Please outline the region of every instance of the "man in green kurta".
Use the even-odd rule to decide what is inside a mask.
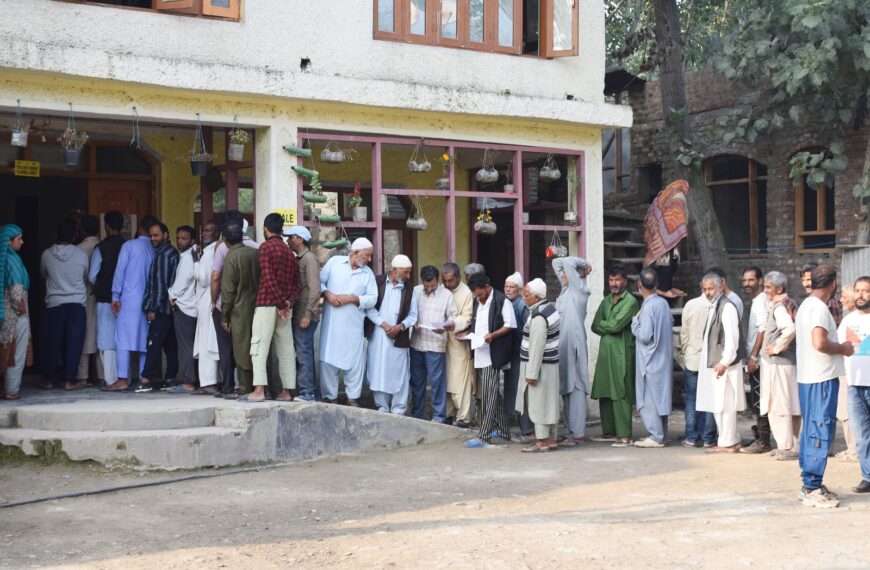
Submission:
[[[634,385],[635,340],[630,327],[632,318],[640,310],[637,301],[627,290],[628,281],[624,267],[615,264],[608,272],[608,281],[610,292],[601,303],[595,315],[592,325],[592,332],[601,336],[598,358],[592,386],[591,397],[599,400],[603,435],[591,438],[593,441],[612,442],[614,447],[624,447],[631,444],[632,406],[635,398]]]
[[[253,367],[250,354],[251,350],[252,327],[259,281],[260,269],[258,251],[242,244],[242,225],[234,221],[226,223],[223,234],[229,245],[229,250],[225,259],[221,280],[222,305],[221,309],[222,327],[232,335],[233,349],[241,394],[245,395],[253,391]]]

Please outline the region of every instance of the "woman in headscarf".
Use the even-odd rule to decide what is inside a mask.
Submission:
[[[30,284],[30,279],[18,252],[23,244],[23,230],[15,224],[7,224],[0,229],[0,292],[2,292],[2,303],[0,303],[0,371],[5,379],[5,400],[17,400],[24,366],[32,359],[30,349],[30,325],[28,313],[28,291]]]
[[[585,279],[592,271],[591,265],[581,257],[563,257],[552,260],[552,268],[563,286],[555,304],[560,317],[559,362],[560,390],[564,403],[565,422],[571,434],[558,444],[564,447],[570,447],[584,442],[587,408],[587,396],[590,390],[586,328],[585,324],[588,300],[590,292]]]

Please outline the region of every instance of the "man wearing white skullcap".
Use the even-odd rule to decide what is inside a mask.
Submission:
[[[368,341],[367,377],[379,411],[404,415],[408,405],[410,368],[409,354],[410,342],[410,330],[417,322],[418,302],[417,297],[409,283],[412,265],[408,257],[400,254],[393,258],[389,274],[376,277],[378,295],[375,306],[367,310],[366,334]]]
[[[522,339],[522,328],[528,318],[529,310],[523,298],[523,279],[519,272],[516,272],[506,278],[504,289],[505,295],[512,304],[517,322],[517,328],[513,330],[513,340],[514,348],[510,368],[505,371],[504,396],[504,402],[505,412],[509,417],[517,415],[515,403],[517,390],[521,380],[519,375],[520,371],[520,346]],[[534,426],[530,420],[527,413],[519,414],[518,421],[521,429],[521,433],[525,436],[533,435]]]
[[[377,299],[377,288],[372,270],[368,267],[373,251],[372,243],[366,238],[359,238],[352,243],[350,256],[332,256],[320,272],[321,291],[325,300],[320,339],[321,385],[323,402],[336,403],[339,385],[339,372],[343,370],[348,404],[357,408],[365,373],[364,328],[366,311],[374,306]]]

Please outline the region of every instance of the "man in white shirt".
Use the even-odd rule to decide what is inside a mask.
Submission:
[[[845,374],[843,357],[852,355],[854,351],[850,341],[839,343],[836,324],[826,304],[837,288],[836,271],[832,265],[824,264],[813,269],[811,280],[812,292],[799,307],[796,319],[797,376],[801,413],[803,420],[799,457],[803,484],[801,499],[802,505],[823,508],[833,508],[839,505],[837,497],[822,484],[829,452],[836,426],[836,413],[839,385],[838,377]]]
[[[681,444],[685,447],[694,448],[702,439],[704,447],[708,448],[716,446],[717,433],[714,419],[711,413],[696,411],[696,404],[700,359],[704,337],[704,333],[709,312],[710,302],[703,293],[690,300],[684,305],[681,318],[680,343],[684,361],[684,390],[686,399],[684,412],[686,438]]]
[[[842,343],[850,342],[854,348],[854,354],[846,359],[845,367],[847,375],[850,424],[855,440],[855,446],[859,458],[862,481],[852,490],[857,493],[870,493],[870,276],[862,276],[854,283],[854,295],[855,309],[844,317],[838,330],[838,340]]]
[[[749,379],[750,393],[750,405],[756,416],[757,422],[753,429],[756,438],[749,447],[741,448],[742,453],[756,454],[767,453],[771,451],[771,429],[767,414],[762,414],[760,408],[761,391],[760,386],[760,364],[759,355],[764,339],[765,326],[768,320],[768,300],[764,290],[763,274],[760,268],[756,266],[750,266],[743,269],[742,282],[744,293],[752,299],[748,320],[745,347],[747,355],[747,371]]]
[[[517,327],[513,306],[503,292],[493,289],[487,276],[481,272],[469,276],[468,286],[474,297],[473,316],[470,328],[471,334],[457,337],[468,338],[472,344],[474,355],[474,366],[479,376],[482,411],[478,437],[465,442],[466,447],[475,448],[488,446],[493,430],[497,429],[500,437],[510,441],[510,430],[499,387],[499,371],[510,364],[513,345],[512,331]],[[479,338],[483,341],[478,346]]]
[[[193,392],[196,388],[196,362],[193,355],[198,316],[195,273],[193,254],[195,250],[195,230],[189,226],[180,226],[176,233],[176,243],[180,256],[174,280],[168,291],[169,298],[174,314],[174,325],[178,347],[179,369],[176,378],[177,384],[166,391],[171,393],[184,394]]]
[[[713,266],[706,270],[704,274],[714,274],[720,277],[722,281],[722,294],[730,300],[735,306],[737,310],[739,319],[742,320],[744,313],[744,304],[740,296],[733,291],[729,286],[726,272],[721,267]]]

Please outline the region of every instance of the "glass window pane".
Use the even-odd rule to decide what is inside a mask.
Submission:
[[[484,14],[484,0],[470,0],[469,33],[469,37],[471,42],[482,43],[484,40],[485,21]]]
[[[458,0],[443,0],[441,4],[441,37],[448,39],[457,39],[457,26]]]
[[[631,170],[630,160],[631,156],[630,147],[631,140],[630,139],[629,129],[622,129],[620,134],[621,152],[621,174],[629,174]]]
[[[426,31],[426,0],[413,0],[409,3],[410,9],[410,29],[412,34],[417,35],[425,35]]]
[[[614,130],[602,130],[602,149],[604,153],[603,166],[613,168],[615,165],[615,156],[616,142],[614,139]]]
[[[802,183],[803,185],[803,206],[804,210],[803,217],[803,231],[815,231],[822,228],[817,227],[818,212],[817,189],[811,185],[807,185],[807,176],[804,174]]]
[[[514,22],[515,18],[514,11],[514,0],[499,0],[499,30],[498,45],[504,47],[510,47],[514,45]]]
[[[803,243],[805,249],[828,249],[836,247],[836,237],[833,235],[825,235],[823,236],[811,236],[804,238]]]
[[[573,50],[573,8],[576,0],[554,0],[553,29],[553,34],[552,47],[554,51]]]
[[[394,0],[378,0],[378,30],[382,32],[395,32],[395,11]]]
[[[713,160],[711,167],[711,179],[708,181],[716,181],[740,179],[747,178],[749,173],[748,168],[749,160],[742,157],[726,157]]]
[[[750,249],[749,206],[749,190],[747,184],[730,184],[715,187],[712,192],[714,209],[729,253],[747,253]]]
[[[603,175],[603,195],[606,196],[615,192],[616,190],[616,172],[612,169],[604,170]]]
[[[833,187],[827,187],[825,193],[825,225],[824,230],[835,230],[835,220],[834,216],[835,210],[835,204],[834,200],[835,196],[835,192]]]

